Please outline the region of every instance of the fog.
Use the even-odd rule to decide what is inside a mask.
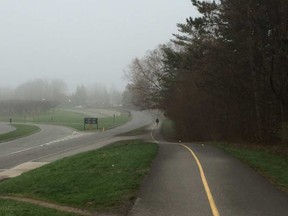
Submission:
[[[83,84],[86,86],[98,83],[121,90],[125,88],[126,82],[123,76],[123,71],[133,58],[144,55],[147,50],[154,49],[157,45],[168,42],[172,38],[172,34],[177,32],[176,24],[185,22],[186,18],[196,13],[189,0],[178,1],[174,0],[123,0],[119,1],[113,0],[45,0],[38,1],[34,0],[0,0],[0,71],[1,75],[0,87],[8,87],[15,88],[21,84],[35,79],[50,80],[56,79],[61,80],[65,83],[70,91],[74,91],[76,87]]]

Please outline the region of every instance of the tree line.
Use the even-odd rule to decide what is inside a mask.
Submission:
[[[104,85],[100,84],[96,84],[88,86],[81,85],[77,86],[73,92],[69,92],[67,85],[61,80],[56,79],[52,80],[37,79],[28,81],[21,84],[14,88],[8,88],[0,87],[0,110],[6,110],[7,106],[11,107],[13,105],[17,106],[13,110],[17,110],[22,107],[25,110],[28,104],[33,101],[31,104],[35,105],[35,109],[45,104],[44,101],[48,106],[48,102],[54,106],[60,105],[69,106],[96,107],[104,107],[117,106],[121,105],[122,101],[122,93],[117,90],[113,88],[108,90]],[[18,103],[19,107],[17,107]]]
[[[159,46],[141,58],[135,58],[131,63],[126,72],[129,81],[124,96],[126,103],[130,102],[141,108],[163,109],[165,115],[175,122],[178,137],[185,140],[220,140],[254,142],[271,143],[287,141],[288,107],[288,2],[284,0],[245,0],[241,1],[235,0],[205,1],[191,0],[193,6],[197,8],[200,15],[196,18],[188,17],[185,22],[177,25],[179,31],[169,43]]]
[[[20,100],[6,100],[4,101],[0,101],[0,115],[9,116],[15,115],[24,116],[36,116],[51,109],[56,107],[58,105],[50,101],[44,101],[24,100],[26,101]]]

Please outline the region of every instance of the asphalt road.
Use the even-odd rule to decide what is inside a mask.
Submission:
[[[68,155],[83,151],[83,149],[90,149],[91,145],[94,149],[100,147],[106,144],[105,141],[114,137],[115,135],[126,132],[145,125],[151,124],[153,120],[153,116],[147,112],[142,112],[132,112],[132,120],[126,124],[122,126],[109,130],[90,133],[78,132],[68,128],[58,126],[44,125],[40,125],[41,131],[33,135],[12,141],[3,143],[0,143],[0,171],[8,169],[29,161],[52,161]]]
[[[207,181],[210,190],[210,194],[213,198],[217,212],[212,213],[211,203],[208,199],[196,160],[188,149],[176,143],[168,143],[164,141],[159,141],[159,152],[156,159],[153,163],[151,171],[144,182],[135,205],[129,215],[130,216],[198,216],[282,216],[287,215],[288,209],[288,196],[273,185],[266,179],[258,174],[252,169],[238,160],[228,155],[221,150],[207,145],[199,145],[190,143],[184,144],[193,151],[200,163]],[[162,139],[157,135],[157,130],[154,136],[156,140]]]
[[[11,124],[4,123],[0,123],[0,134],[2,134],[10,132],[16,129],[16,128],[10,125]]]

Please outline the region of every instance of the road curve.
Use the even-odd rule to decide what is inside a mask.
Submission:
[[[81,152],[81,149],[92,149],[88,147],[91,146],[95,148],[103,146],[104,141],[113,137],[118,134],[126,132],[145,125],[151,124],[153,117],[150,112],[144,112],[136,111],[132,113],[132,120],[126,124],[110,130],[95,132],[76,132],[72,129],[59,126],[49,125],[40,125],[41,131],[30,136],[8,142],[0,143],[0,171],[2,171],[16,166],[23,163],[31,161],[46,161],[50,162],[59,159],[64,156],[67,156],[67,152],[77,153],[77,151]]]

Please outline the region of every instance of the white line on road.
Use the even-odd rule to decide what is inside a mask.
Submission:
[[[27,148],[13,152],[0,156],[0,158],[13,155],[28,151],[32,150],[33,149],[39,148],[51,145],[52,144],[53,144],[69,140],[77,138],[85,135],[84,133],[80,133],[76,134],[74,133],[71,135],[67,136],[63,138],[62,138],[52,141],[36,146],[28,148]]]

